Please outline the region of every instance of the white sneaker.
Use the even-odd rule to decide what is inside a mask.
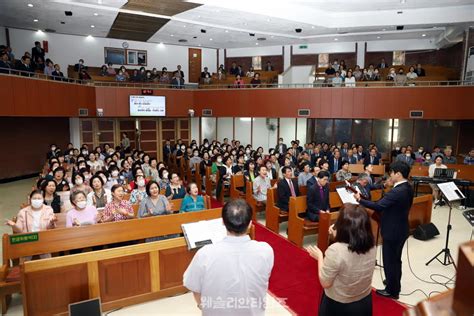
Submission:
[[[440,201],[441,200],[437,199],[434,201],[434,204],[438,204]]]

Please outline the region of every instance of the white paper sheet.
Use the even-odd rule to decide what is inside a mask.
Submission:
[[[441,183],[437,184],[439,189],[440,189],[448,201],[455,201],[463,199],[465,199],[465,197],[461,190],[456,186],[454,182],[447,182],[445,183]]]
[[[358,205],[359,204],[356,200],[354,196],[354,193],[349,191],[345,188],[336,188],[336,190],[338,194],[341,199],[342,203],[347,203],[354,204]]]
[[[193,249],[197,248],[196,243],[208,240],[211,240],[213,244],[224,239],[227,234],[227,231],[223,223],[221,218],[205,221],[201,221],[192,223],[182,224],[182,229],[185,234],[189,249]]]

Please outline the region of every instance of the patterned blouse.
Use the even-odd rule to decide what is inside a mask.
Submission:
[[[111,220],[115,222],[117,221],[121,221],[129,219],[128,217],[117,212],[117,210],[126,210],[128,214],[132,215],[133,217],[134,213],[132,206],[129,201],[123,200],[118,203],[114,201],[111,202],[107,204],[102,212],[102,216],[106,218],[113,216],[113,220]]]
[[[140,203],[140,201],[144,199],[147,195],[145,190],[134,189],[131,193],[130,199],[130,203],[135,204]]]

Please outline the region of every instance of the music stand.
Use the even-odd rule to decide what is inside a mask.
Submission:
[[[449,208],[448,222],[447,227],[447,233],[446,237],[445,246],[442,250],[427,262],[426,265],[427,266],[436,259],[445,266],[452,264],[456,270],[456,265],[449,248],[449,239],[450,231],[452,228],[451,223],[451,219],[452,207],[451,202],[461,200],[466,198],[462,193],[457,187],[454,182],[439,183],[438,186],[441,192],[441,199],[445,200],[445,201]],[[442,262],[438,257],[444,253],[444,258]]]

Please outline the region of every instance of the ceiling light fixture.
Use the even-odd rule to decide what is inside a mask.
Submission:
[[[92,14],[95,16],[96,16],[100,15],[97,13]]]
[[[382,37],[378,36],[377,35],[377,39],[380,39]]]
[[[208,40],[213,41],[213,39],[211,38]]]
[[[255,45],[259,45],[259,43],[255,43]]]
[[[310,28],[315,29],[315,26],[314,25]]]
[[[402,4],[405,4],[406,2],[406,0],[400,0],[401,5]]]
[[[174,37],[174,35],[172,34],[169,36]]]
[[[33,22],[38,22],[38,19],[34,19]]]
[[[26,6],[30,7],[34,7],[34,5],[30,3]]]
[[[226,33],[230,32],[228,31],[230,30],[225,30]]]
[[[334,38],[334,41],[338,41],[338,38]]]
[[[38,34],[43,34],[43,31],[39,29],[37,31]]]
[[[382,31],[386,31],[385,27],[384,29],[383,27]]]
[[[102,0],[97,0],[98,4],[102,4]]]
[[[95,28],[95,25],[92,25],[89,27],[94,28]]]
[[[270,22],[272,20],[269,18],[268,17],[267,22]]]
[[[426,34],[422,34],[422,37],[426,37]]]
[[[92,40],[93,38],[93,36],[91,35],[89,35],[85,38],[88,40]]]

